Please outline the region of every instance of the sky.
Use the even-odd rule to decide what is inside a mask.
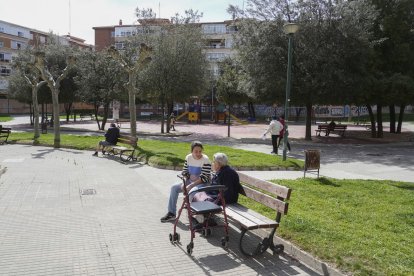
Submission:
[[[124,25],[134,24],[136,21],[134,14],[136,7],[143,8],[152,8],[158,17],[170,19],[175,13],[184,15],[184,11],[190,9],[197,10],[203,13],[202,22],[211,22],[228,20],[232,18],[226,11],[227,7],[231,4],[243,7],[244,0],[134,0],[28,0],[0,0],[0,20],[46,32],[52,31],[56,34],[65,35],[69,33],[74,36],[84,39],[87,44],[94,44],[94,32],[93,27],[118,25],[119,20],[122,19]]]

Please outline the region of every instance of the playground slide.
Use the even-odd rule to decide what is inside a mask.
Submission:
[[[232,118],[238,122],[238,123],[243,124],[248,124],[248,122],[244,120],[242,120],[236,117],[235,115],[231,114],[230,113],[231,118]]]
[[[177,121],[188,114],[190,112],[187,111],[177,117],[176,120]]]

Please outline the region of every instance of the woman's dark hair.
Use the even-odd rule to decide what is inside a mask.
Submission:
[[[203,146],[201,142],[199,141],[193,141],[191,144],[191,152],[193,151],[194,147],[201,147],[199,148],[203,149]]]

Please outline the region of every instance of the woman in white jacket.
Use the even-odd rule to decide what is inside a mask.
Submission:
[[[271,134],[273,150],[271,153],[276,154],[278,154],[278,138],[282,129],[283,129],[283,125],[278,121],[276,116],[273,116],[271,121],[267,129],[263,135],[264,138],[268,132],[269,133]]]

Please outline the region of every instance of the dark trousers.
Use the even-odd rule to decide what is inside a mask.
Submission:
[[[283,140],[283,136],[279,136],[278,147],[279,147],[282,140]],[[287,147],[290,152],[291,150],[290,144],[288,141],[287,143]]]
[[[272,139],[273,153],[278,154],[278,139],[279,135],[271,135]]]

